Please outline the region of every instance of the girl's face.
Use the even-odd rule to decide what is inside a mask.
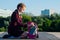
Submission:
[[[21,7],[23,8],[19,7],[18,11],[19,9],[19,12],[25,12],[23,11],[27,8],[25,7]]]

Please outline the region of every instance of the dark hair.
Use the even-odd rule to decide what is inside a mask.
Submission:
[[[25,4],[21,3],[20,2],[17,6],[17,8],[18,10],[20,6],[22,9],[25,5],[26,8]]]

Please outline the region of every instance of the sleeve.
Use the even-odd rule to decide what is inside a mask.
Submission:
[[[24,24],[23,25],[25,29],[27,27],[27,23],[26,23]]]
[[[18,26],[23,26],[23,24],[22,19],[20,19],[18,14],[15,14],[15,21],[20,25]]]
[[[27,23],[23,23],[21,18],[20,20],[19,17],[16,13],[16,20],[19,25],[24,27],[25,29],[27,27]]]

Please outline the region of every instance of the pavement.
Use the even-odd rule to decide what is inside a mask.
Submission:
[[[38,32],[39,35],[39,38],[36,39],[11,39],[11,40],[60,40],[60,32]],[[0,32],[0,40],[8,40],[8,39],[2,39],[2,38],[5,34],[8,34],[7,32]],[[9,40],[10,40],[10,39]]]

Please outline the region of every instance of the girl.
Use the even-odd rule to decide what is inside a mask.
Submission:
[[[20,2],[17,6],[17,9],[12,13],[11,17],[11,21],[9,26],[8,27],[8,34],[15,37],[21,36],[21,35],[24,31],[21,30],[21,27],[25,26],[24,25],[22,21],[22,15],[21,17],[22,11],[23,13],[26,8],[25,4],[21,3]]]

